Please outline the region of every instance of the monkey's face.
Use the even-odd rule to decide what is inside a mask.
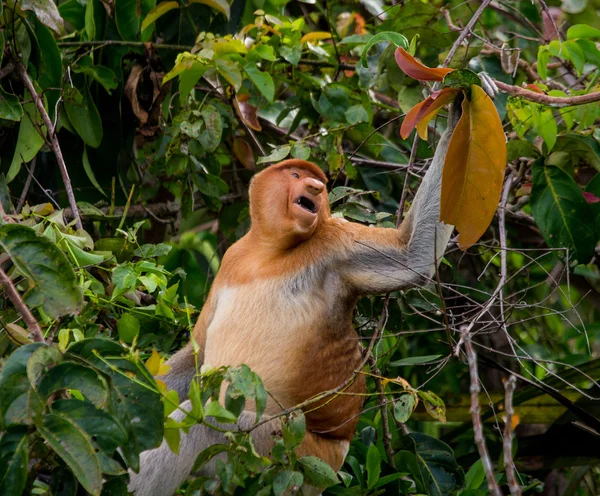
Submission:
[[[318,167],[311,163],[299,160],[288,160],[270,167],[256,176],[252,182],[250,198],[251,204],[252,229],[262,236],[266,236],[271,240],[277,240],[286,247],[305,240],[312,236],[320,223],[329,216],[329,210],[327,192],[325,187],[326,177]]]

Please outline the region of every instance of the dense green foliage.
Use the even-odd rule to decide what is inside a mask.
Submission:
[[[286,415],[270,459],[256,455],[247,432],[231,432],[228,445],[216,445],[200,455],[197,466],[226,451],[213,479],[196,478],[182,487],[184,494],[293,494],[306,482],[326,489],[325,494],[410,494],[482,496],[488,493],[482,461],[475,446],[469,395],[471,384],[461,334],[467,327],[480,358],[481,404],[485,438],[499,485],[508,492],[502,442],[503,378],[515,372],[520,384],[513,398],[520,423],[512,448],[519,483],[526,494],[559,488],[561,496],[599,494],[600,370],[600,271],[596,249],[600,236],[600,87],[600,24],[598,0],[538,2],[495,2],[486,7],[465,43],[454,45],[480,3],[409,0],[293,0],[4,0],[0,5],[0,205],[0,270],[7,273],[19,293],[13,296],[5,280],[0,312],[0,494],[127,495],[127,469],[138,469],[140,452],[158,445],[163,437],[175,451],[182,431],[196,423],[235,421],[247,402],[254,403],[259,421],[268,395],[259,377],[245,366],[235,369],[200,368],[191,389],[192,411],[180,424],[169,418],[180,399],[152,377],[165,372],[164,360],[186,343],[225,250],[248,229],[247,188],[252,174],[264,165],[290,157],[312,160],[327,172],[333,213],[359,222],[394,228],[398,215],[405,214],[446,122],[444,112],[429,123],[429,141],[419,141],[412,161],[413,138],[399,138],[402,116],[435,88],[407,77],[395,63],[394,50],[401,45],[432,68],[447,61],[478,85],[483,70],[504,90],[494,100],[508,138],[507,182],[499,214],[478,244],[461,253],[453,241],[434,286],[361,300],[354,320],[367,348],[374,336],[373,358],[367,368],[369,392],[347,460],[338,474],[317,458],[294,455],[306,429],[301,411]],[[223,380],[229,382],[224,406],[216,402]],[[35,107],[39,94],[48,119]],[[47,344],[35,341],[38,324]],[[79,229],[74,200],[83,223]]]

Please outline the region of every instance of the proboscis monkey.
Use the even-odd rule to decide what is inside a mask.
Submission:
[[[327,178],[317,165],[301,160],[287,160],[267,168],[253,178],[250,188],[251,230],[227,251],[192,335],[201,348],[200,362],[216,367],[246,364],[261,377],[267,390],[287,409],[319,393],[335,388],[352,376],[362,359],[358,337],[351,323],[357,297],[397,290],[428,283],[444,253],[453,228],[439,222],[442,169],[450,137],[460,116],[460,105],[455,103],[448,120],[448,129],[442,138],[409,212],[399,229],[369,227],[331,217],[325,185]],[[222,434],[198,424],[182,437],[178,455],[172,453],[164,441],[159,448],[142,453],[140,474],[132,474],[129,489],[139,496],[169,496],[188,475],[198,454],[210,445],[225,442]],[[336,471],[341,467],[353,435],[362,403],[360,395],[342,395],[318,409],[306,413],[307,433],[297,451],[299,456],[314,455],[326,461]],[[171,371],[163,380],[185,400],[196,369],[190,344],[170,358]],[[254,430],[252,435],[257,450],[267,456],[272,446],[271,433],[278,430],[279,420],[275,419]],[[249,411],[241,414],[238,425],[246,429],[254,423],[255,413]],[[359,374],[347,392],[365,392],[364,376]],[[265,414],[276,414],[281,408],[270,398]],[[191,405],[188,399],[180,406],[188,411]],[[173,415],[179,421],[185,415],[177,410]]]

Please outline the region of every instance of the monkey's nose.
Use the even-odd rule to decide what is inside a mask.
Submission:
[[[305,186],[308,192],[317,195],[321,193],[325,189],[325,185],[320,181],[316,179],[312,178],[306,178],[305,181]]]

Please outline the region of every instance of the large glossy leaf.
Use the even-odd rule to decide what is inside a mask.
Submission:
[[[141,30],[143,31],[156,22],[156,20],[168,12],[174,9],[179,8],[179,3],[176,1],[165,1],[158,3],[158,5],[150,11],[144,19],[141,26]]]
[[[533,183],[531,193],[531,210],[535,220],[549,246],[556,248],[566,248],[570,250],[570,264],[576,259],[580,263],[587,263],[593,254],[596,238],[594,224],[590,221],[593,217],[590,206],[586,202],[581,191],[573,179],[565,172],[557,167],[544,165],[543,159],[538,159],[533,166]]]
[[[101,144],[103,133],[102,122],[97,108],[86,85],[82,90],[81,94],[77,95],[77,90],[73,88],[70,93],[71,97],[65,99],[64,104],[69,120],[86,145],[96,148]]]
[[[115,0],[115,19],[118,32],[124,40],[136,40],[137,33],[139,32],[141,20],[140,19],[141,13],[139,9],[140,7],[140,0]]]
[[[124,429],[127,435],[127,441],[121,447],[129,467],[135,470],[139,468],[139,452],[156,447],[161,443],[163,435],[163,408],[159,394],[155,391],[154,384],[150,382],[150,375],[141,362],[136,363],[120,357],[126,352],[119,344],[113,341],[93,338],[84,340],[74,343],[69,347],[67,356],[73,355],[84,359],[89,363],[100,369],[110,379],[109,402],[106,411],[117,420]]]
[[[42,424],[38,426],[38,430],[48,444],[63,460],[67,464],[83,487],[93,495],[99,495],[102,488],[102,477],[100,465],[90,438],[72,419],[51,412],[43,417]]]
[[[28,454],[29,440],[26,429],[20,427],[10,429],[3,432],[0,438],[0,494],[7,495],[21,495],[24,489],[27,480]]]
[[[243,67],[249,78],[263,95],[269,102],[273,102],[275,87],[271,76],[268,72],[261,71],[257,68],[256,64],[250,62]]]
[[[459,90],[451,88],[445,88],[440,91],[432,94],[409,110],[402,124],[400,132],[400,136],[405,140],[416,126],[419,135],[422,139],[426,140],[428,136],[428,124],[431,120],[441,109],[444,106],[453,100],[457,95]]]
[[[374,45],[378,43],[383,42],[393,43],[397,47],[408,48],[408,41],[405,36],[399,33],[387,31],[385,32],[381,32],[370,38],[363,48],[361,54],[361,63],[363,67],[367,67],[367,55],[369,51]]]
[[[70,361],[65,361],[51,368],[42,378],[37,388],[38,392],[42,397],[47,398],[54,392],[67,389],[75,389],[81,392],[85,398],[92,402],[96,406],[101,407],[105,406],[108,398],[108,393],[105,382],[97,372],[88,366]]]
[[[37,111],[34,102],[23,104],[24,115],[20,122],[16,148],[13,157],[6,179],[7,183],[12,181],[20,171],[23,162],[29,162],[35,157],[44,144],[44,139],[40,134],[31,119],[33,116],[37,121],[36,123],[45,134],[45,129]],[[26,92],[24,98],[31,101],[31,96]]]
[[[46,238],[38,236],[33,229],[22,225],[10,224],[0,225],[0,245],[18,269],[27,279],[29,283],[29,289],[25,295],[27,304],[34,307],[41,306],[47,314],[53,317],[78,312],[82,303],[82,293],[71,265],[62,251]]]
[[[4,429],[7,425],[6,418],[12,406],[25,404],[30,385],[27,374],[27,363],[31,355],[39,348],[46,345],[39,343],[32,343],[21,347],[11,354],[4,364],[0,373],[0,427]]]
[[[324,461],[314,456],[305,456],[298,459],[298,463],[300,466],[306,482],[315,487],[322,488],[326,488],[339,483],[338,477],[333,469]]]
[[[24,115],[23,108],[17,96],[13,94],[5,92],[0,86],[0,119],[15,121],[19,121]]]
[[[491,222],[499,201],[507,159],[507,152],[503,127],[492,100],[479,86],[471,86],[472,100],[464,99],[462,106],[462,115],[452,135],[445,161],[442,182],[440,220],[450,225],[455,225],[459,233],[458,241],[461,248],[465,249],[475,243],[483,234]]]
[[[395,52],[395,58],[398,65],[403,72],[414,79],[425,81],[442,81],[445,75],[453,71],[453,69],[447,68],[431,68],[424,65],[418,61],[402,47],[398,47]]]
[[[189,0],[190,3],[198,3],[206,5],[216,10],[224,15],[228,20],[230,17],[230,6],[227,0]]]

